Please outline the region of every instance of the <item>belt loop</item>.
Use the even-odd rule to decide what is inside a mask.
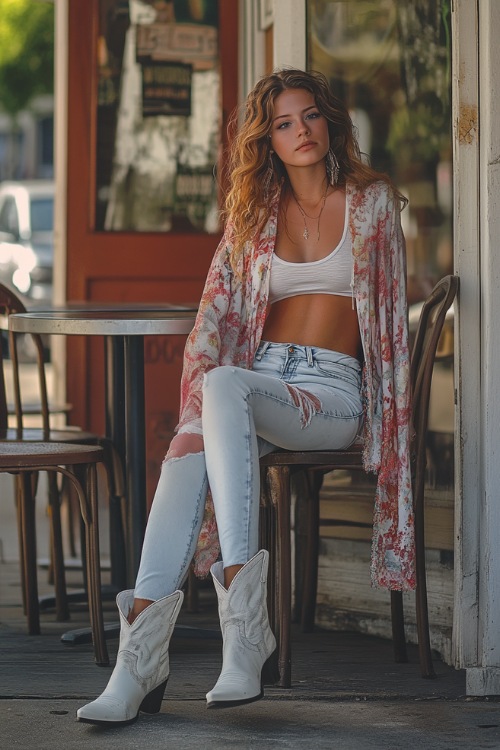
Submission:
[[[258,361],[260,361],[267,351],[269,347],[271,342],[265,341],[267,342],[261,342],[258,348],[257,353],[255,357]]]
[[[308,365],[309,367],[313,367],[314,365],[314,363],[312,351],[311,347],[306,347],[307,359]]]

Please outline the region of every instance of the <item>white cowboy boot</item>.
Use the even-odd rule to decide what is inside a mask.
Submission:
[[[127,615],[132,607],[134,596],[133,589],[118,594],[117,601],[121,623],[120,642],[116,665],[106,688],[99,698],[77,710],[77,720],[84,722],[117,726],[135,722],[140,710],[147,713],[157,713],[160,709],[162,700],[169,674],[169,660],[168,649],[171,636],[184,596],[182,591],[176,591],[170,595],[154,602],[139,614],[132,624],[128,622]]]
[[[207,695],[207,708],[225,708],[252,702],[263,697],[261,674],[264,664],[276,648],[276,641],[269,625],[266,597],[269,554],[266,550],[261,550],[239,570],[228,589],[224,587],[223,563],[219,562],[213,565],[211,570],[218,599],[219,616],[223,638],[223,667],[217,683]]]

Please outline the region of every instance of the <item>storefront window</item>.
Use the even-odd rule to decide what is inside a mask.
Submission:
[[[220,152],[221,96],[218,43],[218,0],[100,0],[100,25],[97,50],[98,64],[95,228],[99,231],[214,232],[219,231],[215,170]]]
[[[388,173],[398,187],[410,200],[401,216],[407,242],[408,292],[410,307],[410,329],[416,328],[420,304],[438,280],[453,270],[452,225],[452,165],[450,73],[451,59],[450,0],[307,0],[308,68],[324,72],[338,96],[346,102],[358,132],[361,149],[374,168]],[[453,348],[452,322],[451,317],[442,340],[434,379],[430,418],[428,474],[430,486],[452,487],[453,482],[453,433],[454,429]]]

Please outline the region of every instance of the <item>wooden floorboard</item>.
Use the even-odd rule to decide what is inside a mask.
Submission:
[[[400,699],[433,700],[440,698],[455,700],[465,695],[465,674],[436,661],[437,680],[425,680],[420,677],[416,647],[409,648],[410,664],[396,664],[392,661],[392,642],[355,633],[320,630],[304,635],[294,625],[292,648],[293,684],[290,690],[273,687],[266,688],[266,697],[278,700],[367,700]],[[18,565],[14,563],[0,563],[0,698],[91,698],[105,687],[111,668],[99,668],[93,663],[92,645],[64,646],[60,640],[61,634],[68,629],[88,625],[88,613],[84,605],[72,606],[71,621],[64,623],[56,622],[53,612],[46,612],[41,615],[42,635],[27,636],[25,618],[22,612]],[[165,699],[188,700],[202,700],[217,678],[220,668],[221,642],[214,639],[174,637],[171,646],[171,674]],[[215,593],[212,586],[207,584],[200,591],[200,611],[194,615],[182,610],[179,623],[193,627],[216,629],[218,625]],[[114,602],[106,602],[105,618],[108,623],[116,620]],[[51,590],[46,583],[46,570],[38,572],[41,593]],[[74,588],[80,584],[79,571],[69,571],[69,582]],[[108,641],[112,663],[116,656],[117,640]]]

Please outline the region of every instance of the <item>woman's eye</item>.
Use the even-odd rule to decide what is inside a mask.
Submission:
[[[313,112],[308,114],[306,119],[315,119],[321,116],[319,112]]]
[[[278,127],[278,129],[284,129],[291,123],[287,122],[282,122]]]

